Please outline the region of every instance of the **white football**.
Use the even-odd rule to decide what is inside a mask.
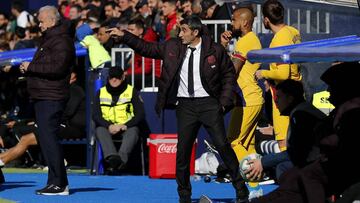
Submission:
[[[252,153],[254,154],[250,154],[244,157],[239,163],[239,169],[241,176],[245,179],[243,180],[249,181],[249,180],[246,176],[245,171],[249,169],[250,167],[249,160],[258,159],[262,158],[260,154]]]

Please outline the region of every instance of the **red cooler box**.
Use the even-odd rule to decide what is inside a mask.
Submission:
[[[177,139],[177,134],[151,134],[148,140],[149,150],[149,178],[175,178],[176,171],[175,169],[176,165]],[[192,151],[190,166],[190,174],[193,175],[195,170],[195,152],[196,144],[194,144]]]

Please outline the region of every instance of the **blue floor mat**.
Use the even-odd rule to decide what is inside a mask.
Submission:
[[[177,189],[176,181],[172,179],[151,179],[146,176],[95,176],[76,174],[68,174],[70,185],[70,196],[43,196],[35,194],[35,190],[41,188],[45,185],[47,178],[47,174],[14,174],[5,174],[6,182],[0,186],[0,198],[10,200],[17,202],[31,203],[62,202],[60,203],[72,202],[89,202],[100,203],[104,202],[135,203],[178,203]],[[224,202],[232,202],[234,198],[234,190],[231,184],[224,183],[220,184],[214,182],[206,183],[201,180],[192,180],[193,193],[192,197],[194,202],[198,201],[200,197],[204,194],[211,198]],[[276,188],[276,185],[261,186],[266,194]]]

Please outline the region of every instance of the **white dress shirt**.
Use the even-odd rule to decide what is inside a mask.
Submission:
[[[188,65],[191,52],[189,48],[187,49],[186,56],[182,65],[180,73],[180,81],[178,90],[177,97],[208,97],[209,95],[205,90],[203,86],[202,85],[200,75],[200,60],[201,46],[202,42],[200,38],[200,42],[193,48],[197,48],[196,49],[193,53],[193,65],[194,91],[194,95],[189,95],[188,90]]]

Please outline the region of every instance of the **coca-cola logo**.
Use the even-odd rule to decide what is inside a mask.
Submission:
[[[177,149],[176,144],[168,144],[162,143],[158,148],[158,153],[176,153],[177,151]]]

